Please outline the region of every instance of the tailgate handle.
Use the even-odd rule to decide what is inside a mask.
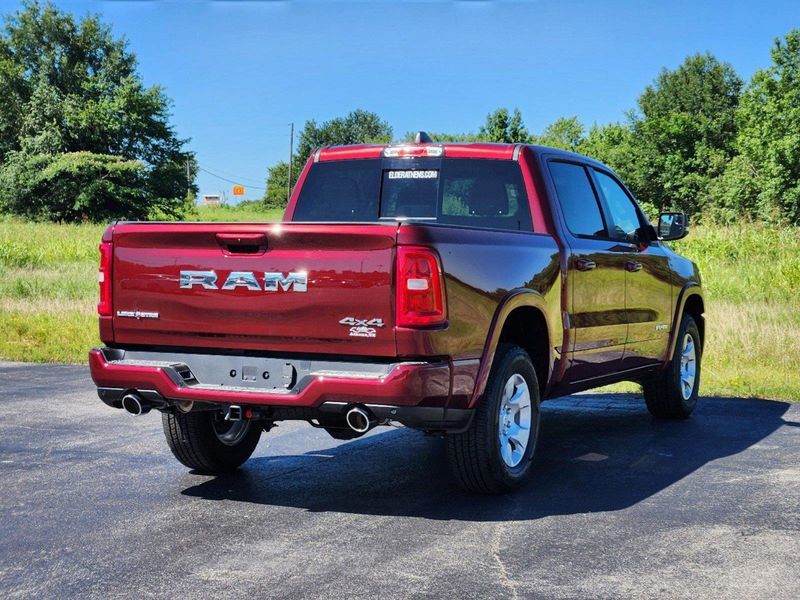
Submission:
[[[267,238],[265,233],[217,233],[215,237],[218,243],[231,254],[262,254],[266,251],[267,245]]]

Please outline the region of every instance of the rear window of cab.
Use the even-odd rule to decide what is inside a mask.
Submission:
[[[364,222],[408,220],[484,228],[520,231],[532,231],[530,211],[519,164],[509,160],[428,158],[384,158],[320,162],[312,166],[301,189],[293,215],[293,221],[320,222]]]

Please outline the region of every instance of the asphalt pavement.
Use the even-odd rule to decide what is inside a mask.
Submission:
[[[191,473],[173,459],[166,446],[157,412],[136,419],[99,402],[85,366],[0,364],[0,598],[372,598],[767,598],[774,600],[800,598],[800,403],[704,397],[692,418],[683,422],[654,422],[638,396],[617,394],[579,395],[545,403],[540,443],[532,482],[515,495],[483,498],[460,492],[447,474],[443,440],[400,428],[381,428],[358,440],[341,442],[303,423],[284,423],[263,437],[254,457],[236,474],[216,478]]]

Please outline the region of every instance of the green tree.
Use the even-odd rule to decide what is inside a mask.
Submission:
[[[593,125],[586,136],[577,147],[576,151],[595,159],[607,165],[614,170],[634,194],[645,212],[652,218],[657,217],[658,209],[642,195],[639,190],[645,187],[640,180],[641,173],[637,157],[638,151],[632,127],[629,123],[611,123],[606,125]]]
[[[634,118],[634,141],[637,163],[637,194],[660,209],[675,207],[691,213],[699,212],[712,203],[712,183],[723,171],[734,154],[734,142],[737,130],[735,119],[742,82],[730,65],[720,62],[710,54],[699,54],[688,57],[675,71],[663,70],[653,84],[647,87],[638,100],[640,113]]]
[[[300,133],[297,148],[292,158],[292,186],[294,186],[305,163],[315,150],[325,146],[370,143],[389,143],[392,138],[392,127],[375,113],[358,109],[343,117],[335,118],[318,125],[315,120],[307,121]],[[267,185],[264,200],[268,207],[283,207],[287,203],[288,162],[280,161],[268,169]]]
[[[287,196],[288,162],[284,161],[280,161],[268,169],[268,175],[264,201],[267,208],[282,208],[286,206],[287,202]],[[293,160],[292,179],[292,187],[296,183],[302,165],[298,159]]]
[[[794,28],[782,40],[777,38],[771,52],[772,64],[767,68],[756,72],[742,96],[737,115],[739,129],[736,146],[741,154],[729,164],[717,187],[721,202],[719,211],[726,220],[733,220],[744,214],[770,222],[800,224],[800,30]]]
[[[178,215],[185,207],[187,195],[196,192],[193,182],[187,181],[186,166],[196,173],[193,155],[184,149],[186,141],[178,139],[169,123],[170,101],[159,86],[145,88],[136,70],[136,60],[124,39],[114,39],[110,27],[92,15],[79,20],[52,5],[32,0],[23,3],[22,9],[6,17],[5,29],[0,35],[0,91],[4,99],[0,112],[0,170],[11,169],[5,181],[16,181],[23,164],[70,165],[68,170],[55,169],[50,175],[67,177],[76,170],[87,169],[81,177],[95,175],[105,167],[121,176],[120,168],[131,171],[123,180],[142,186],[136,210],[111,214],[94,201],[81,203],[81,211],[47,210],[48,194],[40,201],[40,214],[96,220],[112,217],[143,218],[153,212],[163,215]],[[2,190],[0,194],[0,206],[12,211],[25,190]],[[128,203],[113,204],[116,210],[132,210]],[[88,160],[89,153],[98,158]],[[134,169],[131,161],[139,163]]]
[[[425,132],[436,142],[469,142],[480,141],[478,134],[472,133],[462,133],[458,134],[435,132]],[[403,138],[403,142],[410,143],[414,141],[417,134],[417,130],[412,132],[407,132]]]
[[[571,117],[561,117],[546,127],[540,135],[531,137],[534,144],[558,148],[570,151],[578,151],[585,138],[585,129],[576,115]]]
[[[525,127],[521,113],[516,107],[511,114],[507,108],[500,108],[487,115],[484,125],[480,127],[478,134],[478,138],[483,141],[513,143],[528,143],[530,139],[530,135]]]
[[[360,109],[352,111],[344,117],[335,118],[318,125],[314,119],[306,122],[300,134],[296,153],[300,161],[305,162],[312,153],[318,148],[326,146],[371,143],[387,143],[391,141],[393,132],[390,125],[375,113]]]

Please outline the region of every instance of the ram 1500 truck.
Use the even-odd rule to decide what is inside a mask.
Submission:
[[[181,463],[200,472],[217,473],[237,468],[250,457],[261,435],[283,420],[304,420],[339,439],[352,439],[389,422],[445,436],[448,459],[457,480],[467,489],[490,494],[516,488],[528,476],[537,442],[542,400],[620,381],[640,382],[649,411],[658,418],[686,418],[697,402],[704,333],[704,302],[698,268],[663,243],[687,234],[685,214],[664,212],[652,227],[628,189],[607,166],[584,156],[545,147],[518,144],[434,143],[422,133],[417,142],[400,145],[361,145],[321,148],[308,159],[280,223],[206,223],[116,222],[106,229],[101,244],[99,321],[102,346],[89,351],[90,368],[102,402],[136,415],[159,409],[168,445]]]

